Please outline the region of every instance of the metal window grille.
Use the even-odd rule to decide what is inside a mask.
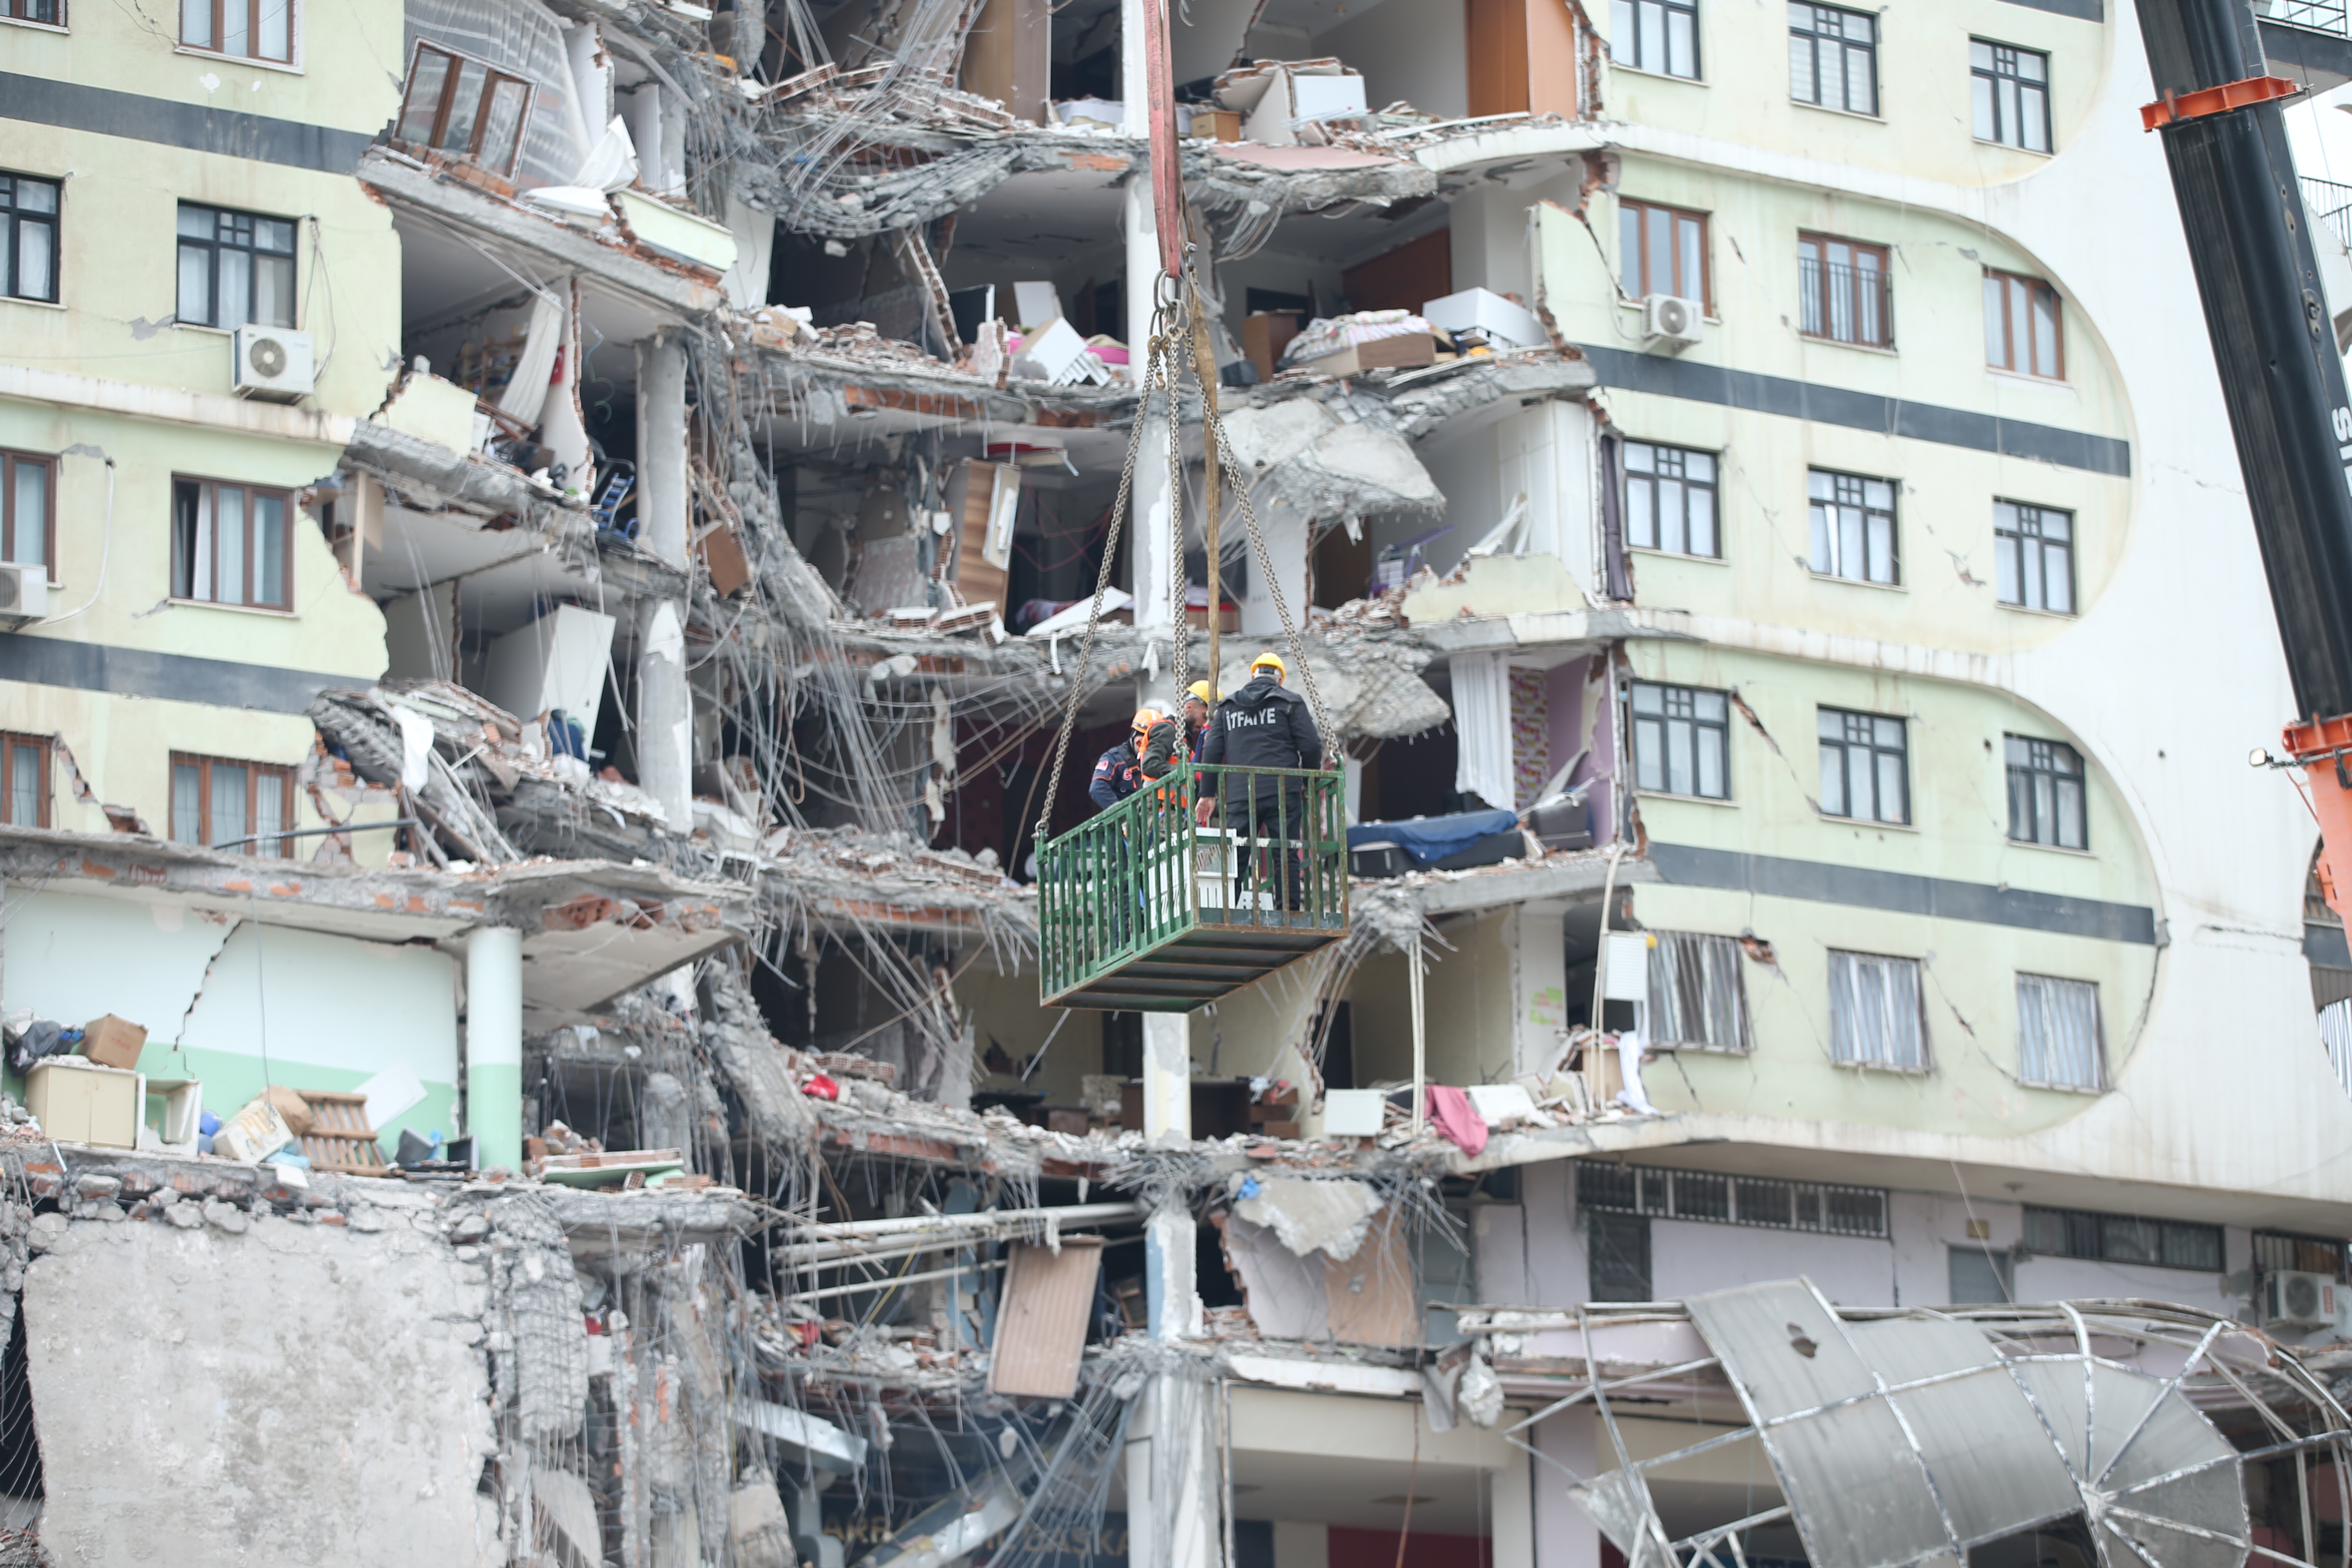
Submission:
[[[2214,1272],[2224,1267],[2221,1227],[2202,1224],[2028,1205],[2024,1211],[2023,1239],[2028,1253]]]
[[[1820,751],[1820,810],[1828,816],[1898,824],[1909,823],[1906,725],[1904,720],[1823,707],[1817,710],[1817,728]]]
[[[2348,246],[2352,246],[2352,184],[2305,175],[2301,181],[2305,201],[2338,238]]]
[[[1727,700],[1723,692],[1637,680],[1632,684],[1631,699],[1636,787],[1644,790],[1712,799],[1727,799]]]
[[[282,609],[289,607],[288,564],[292,504],[289,492],[236,484],[182,479],[173,481],[173,597],[185,600]]]
[[[1831,1057],[1838,1064],[1914,1071],[1925,1070],[1929,1066],[1918,963],[1916,960],[1832,951],[1830,956],[1831,1024]]]
[[[2265,1275],[2292,1271],[2329,1275],[2342,1282],[2351,1277],[2347,1270],[2347,1245],[2344,1239],[2255,1230],[2251,1237],[2254,1268]]]
[[[50,784],[50,742],[47,738],[0,732],[0,823],[19,826],[47,827],[53,825]]]
[[[28,566],[51,566],[54,555],[56,461],[51,458],[0,450],[0,561]]]
[[[1871,14],[1817,5],[1792,2],[1789,7],[1790,92],[1798,101],[1873,116],[1878,112],[1875,68],[1878,37],[1876,17]]]
[[[1650,1229],[1647,1218],[1598,1210],[1586,1215],[1591,1298],[1597,1301],[1646,1301],[1652,1299]]]
[[[61,191],[58,182],[0,174],[0,290],[10,297],[56,303],[58,298],[58,227]]]
[[[2338,1000],[2319,1011],[2317,1017],[2319,1031],[2333,1070],[2348,1095],[2352,1093],[2352,999]]]
[[[1704,215],[1638,201],[1619,200],[1621,258],[1625,290],[1637,299],[1655,294],[1706,301],[1709,299],[1706,263],[1706,220]]]
[[[183,203],[179,207],[177,318],[181,322],[227,329],[250,324],[291,328],[295,323],[295,223],[290,221]]]
[[[1580,1161],[1577,1165],[1578,1202],[1582,1209],[1846,1236],[1882,1237],[1887,1235],[1886,1195],[1883,1190],[1814,1182],[1730,1176],[1720,1173]]]
[[[1623,445],[1626,542],[1633,547],[1719,559],[1717,458],[1710,453],[1628,440]]]
[[[2048,379],[2064,378],[2062,310],[2057,292],[2048,282],[1988,269],[1983,281],[1987,363],[1991,368]]]
[[[2009,837],[2013,840],[2081,850],[2087,848],[2084,767],[2079,752],[2065,743],[2010,735],[2005,737],[2009,807]]]
[[[1686,932],[1655,931],[1650,951],[1648,1034],[1656,1043],[1741,1053],[1752,1048],[1744,992],[1743,953],[1738,941],[1730,937]]]
[[[2105,1088],[2096,987],[2093,983],[2021,973],[2017,977],[2020,1079],[2029,1083],[2087,1089]]]
[[[454,155],[501,175],[512,174],[533,94],[530,82],[457,52],[420,40],[416,45],[395,135],[400,141]]]
[[[1893,347],[1890,258],[1886,247],[1825,237],[1807,236],[1800,237],[1801,331],[1808,336],[1863,346]]]
[[[2044,53],[1982,40],[1970,40],[1973,131],[1976,138],[2045,153],[2052,150],[2048,90],[2048,56]]]
[[[1895,487],[1892,481],[1814,468],[1809,471],[1811,569],[1818,574],[1892,585],[1901,581],[1895,510]]]
[[[1999,500],[1994,503],[1996,530],[1996,584],[1998,600],[2004,605],[2071,615],[2076,610],[2073,572],[2073,515],[2068,511]]]
[[[179,843],[232,847],[236,853],[281,858],[290,853],[289,840],[252,836],[293,829],[294,775],[289,767],[173,753],[170,837]]]
[[[1696,80],[1700,75],[1697,11],[1695,0],[1612,0],[1612,58],[1619,65]]]
[[[291,63],[293,57],[294,0],[180,0],[181,44],[236,57]]]

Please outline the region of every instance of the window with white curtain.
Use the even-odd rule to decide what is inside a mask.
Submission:
[[[1831,1056],[1838,1064],[1923,1072],[1928,1066],[1919,964],[1916,960],[1833,951],[1830,952]]]
[[[1654,1042],[1687,1047],[1742,1053],[1751,1049],[1739,942],[1732,937],[1690,932],[1654,931],[1648,968],[1648,1035]]]
[[[1514,809],[1516,800],[1507,657],[1501,654],[1456,654],[1450,662],[1453,709],[1458,745],[1455,790],[1477,795],[1492,808]]]
[[[2098,1091],[2105,1087],[2101,1047],[2096,987],[2093,983],[2021,973],[2017,976],[2020,1079],[2030,1084]]]

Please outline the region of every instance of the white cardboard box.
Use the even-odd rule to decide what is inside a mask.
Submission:
[[[1474,288],[1423,303],[1421,313],[1434,327],[1452,332],[1479,327],[1514,347],[1543,347],[1549,341],[1538,318],[1523,306],[1482,288]]]
[[[1382,1131],[1385,1093],[1376,1089],[1328,1089],[1325,1096],[1323,1132],[1326,1136],[1377,1137]]]

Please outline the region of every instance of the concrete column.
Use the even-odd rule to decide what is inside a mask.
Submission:
[[[1125,1454],[1129,1568],[1219,1568],[1223,1556],[1223,1518],[1214,1440],[1221,1416],[1214,1384],[1163,1373],[1150,1378],[1129,1426]]]
[[[489,926],[474,931],[466,943],[467,1003],[465,1131],[473,1136],[479,1167],[503,1166],[520,1172],[521,1157],[521,1058],[522,1016],[521,932],[514,928]]]
[[[688,495],[687,479],[686,354],[682,342],[662,333],[638,344],[637,458],[639,544],[656,558],[681,570],[688,565]],[[683,604],[650,599],[639,605],[637,629],[638,712],[635,737],[640,786],[659,801],[673,830],[691,831],[691,700],[686,678]]]
[[[1305,627],[1309,525],[1307,520],[1287,506],[1275,504],[1261,510],[1261,530],[1272,568],[1296,626]],[[1259,563],[1252,558],[1250,594],[1240,604],[1241,632],[1255,639],[1280,638],[1281,624],[1271,585],[1261,580],[1264,574]]]
[[[687,428],[686,405],[687,357],[682,340],[665,332],[640,341],[637,345],[638,374],[636,426],[639,545],[666,563],[681,568],[687,564],[688,503],[686,457]]]
[[[1545,1479],[1533,1487],[1534,1568],[1600,1568],[1601,1538],[1591,1519],[1569,1495],[1559,1466],[1564,1466],[1575,1476],[1589,1477],[1617,1463],[1604,1438],[1595,1439],[1596,1420],[1589,1405],[1558,1414],[1533,1428],[1534,1448],[1556,1463],[1541,1464]],[[1501,1552],[1497,1551],[1497,1568],[1501,1568]]]

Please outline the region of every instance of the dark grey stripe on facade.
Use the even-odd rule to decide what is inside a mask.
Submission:
[[[1790,858],[1653,842],[1646,856],[1665,883],[1739,890],[1758,895],[1809,900],[2149,945],[2158,940],[2153,909],[1992,886]]]
[[[2009,0],[2010,3],[2034,9],[2096,23],[2105,21],[2103,0]]]
[[[323,674],[17,634],[0,636],[0,679],[228,708],[301,714],[321,690],[365,687],[373,683],[365,677]]]
[[[1813,421],[2122,477],[2132,471],[2129,443],[2115,438],[1794,380],[1612,348],[1578,344],[1603,384],[1638,392]]]
[[[0,72],[0,118],[333,174],[350,174],[373,138],[367,134],[15,73]]]

